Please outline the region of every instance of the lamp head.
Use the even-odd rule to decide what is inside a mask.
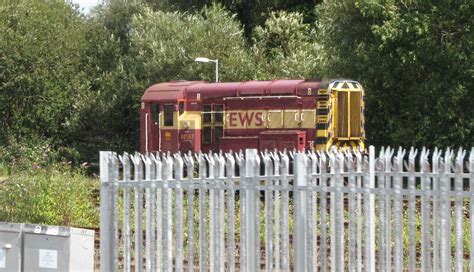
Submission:
[[[198,57],[194,60],[197,62],[205,62],[206,63],[210,61],[210,59],[202,57]]]

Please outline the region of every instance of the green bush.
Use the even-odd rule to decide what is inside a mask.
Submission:
[[[28,170],[32,167],[43,167],[60,162],[66,162],[75,166],[79,166],[80,162],[78,153],[74,148],[70,147],[53,146],[49,140],[41,139],[37,137],[32,137],[27,139],[16,140],[12,138],[8,140],[9,144],[5,146],[0,146],[0,175],[6,176],[16,171],[17,172]]]
[[[10,176],[5,180],[0,182],[0,221],[58,225],[62,225],[84,227],[97,227],[99,218],[98,205],[98,180],[88,178],[80,170],[73,170],[68,164],[58,164],[45,168],[35,165],[28,169],[21,171],[12,171]]]

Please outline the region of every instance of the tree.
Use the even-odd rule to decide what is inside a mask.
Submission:
[[[255,76],[254,67],[243,37],[243,30],[234,17],[230,15],[219,5],[204,8],[200,14],[190,14],[178,12],[167,12],[147,10],[142,14],[136,16],[133,22],[133,29],[131,38],[136,58],[136,62],[140,64],[141,68],[138,72],[148,84],[164,81],[180,79],[213,81],[214,77],[213,66],[193,62],[195,58],[200,56],[218,60],[221,66],[219,78],[223,81],[251,79]]]
[[[315,41],[315,33],[309,24],[303,23],[303,18],[301,13],[295,12],[276,12],[271,13],[264,26],[255,28],[253,36],[253,51],[258,67],[258,77],[262,79],[285,78],[314,78],[316,68],[318,63],[316,58],[317,54],[317,47]]]
[[[63,1],[30,1],[23,0],[13,3],[3,4],[0,8],[0,89],[0,138],[4,144],[25,138],[46,138],[55,143],[61,143],[69,135],[74,126],[74,121],[82,108],[82,102],[88,99],[89,82],[85,78],[83,55],[86,49],[86,41],[84,33],[84,21],[77,11]]]
[[[249,0],[144,0],[149,6],[155,10],[172,11],[184,11],[193,13],[207,6],[211,6],[214,4],[219,4],[221,5],[232,14],[236,14],[236,17],[243,27],[244,27],[245,37],[250,38],[255,27],[263,25],[271,12],[286,11],[295,11],[299,12],[306,22],[312,21],[313,15],[312,9],[316,3],[320,3],[320,0],[261,0],[257,1]]]
[[[74,135],[74,140],[69,144],[79,151],[83,158],[98,160],[98,151],[102,149],[121,151],[134,151],[138,149],[139,137],[139,129],[138,108],[140,96],[146,86],[137,80],[135,67],[139,65],[136,61],[131,49],[130,35],[132,30],[132,19],[134,15],[143,12],[142,4],[131,4],[121,1],[117,1],[104,6],[100,6],[92,12],[87,21],[86,35],[88,43],[85,57],[88,65],[87,76],[91,83],[90,91],[95,98],[87,101]]]
[[[367,124],[366,126],[369,142],[376,145],[455,146],[469,146],[474,144],[474,103],[472,56],[474,40],[470,23],[473,19],[473,4],[469,2],[429,3],[425,1],[412,1],[408,4],[402,1],[369,2],[365,1],[327,1],[316,9],[319,16],[317,35],[317,40],[321,47],[319,59],[323,66],[322,73],[331,77],[347,77],[360,80],[366,89]]]

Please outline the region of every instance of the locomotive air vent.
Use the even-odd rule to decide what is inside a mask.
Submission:
[[[337,137],[347,138],[352,137],[361,137],[361,119],[362,93],[359,91],[338,91],[337,96],[337,104],[338,102],[337,111],[337,129],[336,133]]]

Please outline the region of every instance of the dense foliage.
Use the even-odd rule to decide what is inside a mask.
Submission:
[[[134,30],[131,34],[131,43],[136,57],[135,59],[142,69],[141,76],[150,82],[176,80],[182,79],[197,80],[204,79],[210,81],[214,81],[214,66],[194,62],[195,57],[204,56],[219,60],[221,69],[219,74],[221,81],[230,81],[251,79],[255,73],[255,68],[251,60],[251,56],[243,38],[242,28],[234,18],[220,6],[212,6],[204,9],[199,14],[190,14],[178,12],[165,12],[146,9],[142,14],[135,16],[132,23]]]
[[[261,0],[257,1],[251,0],[144,0],[143,2],[147,4],[155,10],[175,11],[176,10],[190,12],[194,12],[210,5],[218,3],[234,14],[244,28],[245,34],[246,37],[250,37],[253,30],[256,27],[264,24],[269,13],[281,11],[299,11],[299,16],[303,16],[306,21],[314,20],[314,16],[313,9],[314,5],[321,2],[320,0]]]
[[[257,74],[257,78],[262,79],[297,78],[316,78],[315,71],[318,65],[317,58],[317,45],[315,42],[315,31],[310,25],[303,22],[302,14],[298,12],[272,12],[269,16],[264,25],[256,27],[254,31],[253,38],[254,42],[252,48],[256,60]]]
[[[352,0],[234,1],[222,0],[164,1],[148,0],[136,1],[112,0],[85,15],[65,0],[17,0],[0,4],[0,221],[14,221],[83,226],[97,226],[96,179],[89,179],[83,170],[75,170],[84,162],[97,162],[99,150],[133,151],[138,148],[139,116],[139,100],[145,89],[155,82],[181,79],[214,81],[213,66],[194,62],[194,57],[219,58],[221,81],[286,78],[350,78],[360,81],[366,88],[366,128],[369,144],[414,146],[474,146],[474,69],[473,65],[474,39],[472,28],[474,5],[472,1],[356,1]]]
[[[68,138],[75,130],[75,121],[81,113],[85,102],[91,98],[88,94],[88,87],[89,76],[84,68],[84,58],[88,44],[84,33],[85,19],[69,6],[61,2],[23,1],[13,2],[0,6],[0,65],[1,69],[0,76],[0,138],[3,144],[8,145],[15,141],[42,137],[50,139],[57,143],[57,139]]]
[[[380,145],[468,146],[473,144],[474,130],[473,60],[472,56],[474,39],[471,25],[474,7],[469,1],[446,4],[417,1],[404,2],[328,1],[321,3],[317,1],[263,1],[251,6],[261,12],[248,21],[257,21],[247,35],[241,19],[244,14],[238,7],[251,4],[247,1],[202,1],[132,1],[110,1],[86,16],[69,4],[59,0],[38,1],[23,0],[1,5],[0,10],[0,123],[0,139],[3,150],[0,163],[7,165],[30,151],[18,151],[41,146],[62,150],[59,157],[75,162],[96,161],[99,149],[134,151],[138,146],[138,111],[139,99],[145,88],[155,82],[179,79],[214,79],[213,66],[193,62],[194,57],[203,56],[220,59],[220,77],[222,81],[283,78],[352,78],[362,82],[367,91],[367,131],[369,143]]]
[[[316,8],[320,18],[317,29],[317,39],[321,46],[319,60],[324,74],[333,77],[339,76],[357,79],[364,84],[367,94],[367,131],[369,142],[376,145],[429,146],[463,146],[468,147],[474,145],[474,38],[472,26],[474,19],[474,3],[467,1],[448,2],[412,1],[374,1],[327,1]]]
[[[60,150],[54,160],[66,160],[75,163],[97,161],[99,149],[134,151],[138,146],[138,115],[139,99],[146,87],[156,82],[177,79],[214,81],[213,65],[194,63],[193,58],[200,56],[219,59],[221,81],[238,80],[288,78],[351,78],[360,81],[367,89],[367,135],[371,144],[386,145],[471,146],[474,138],[473,76],[472,57],[474,39],[471,26],[474,6],[471,2],[442,3],[381,1],[260,1],[254,5],[252,1],[131,1],[110,1],[86,16],[63,0],[36,1],[21,0],[2,5],[0,11],[0,133],[1,146],[0,163],[10,168],[19,157],[35,153],[29,149],[46,148]],[[49,164],[43,160],[32,156],[31,161]]]

